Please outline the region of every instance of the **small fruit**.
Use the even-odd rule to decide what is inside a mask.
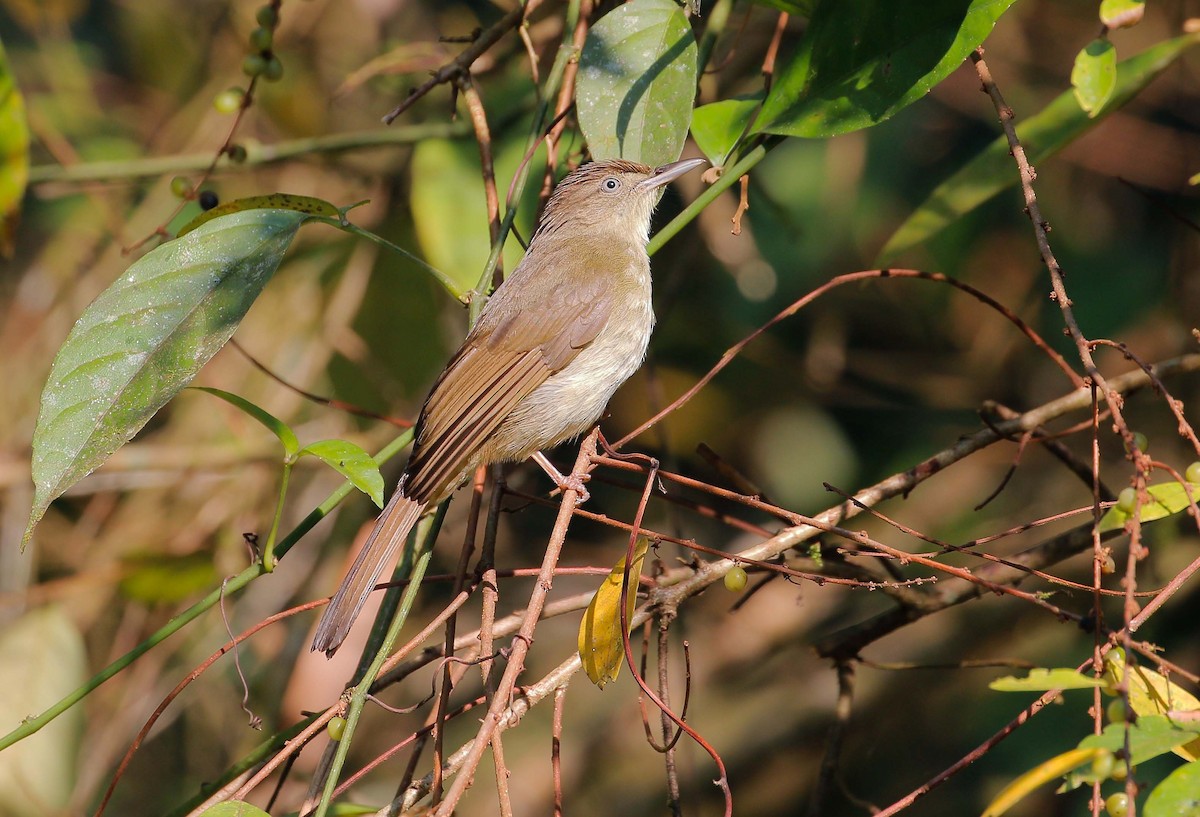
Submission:
[[[243,60],[242,69],[247,76],[256,77],[262,74],[267,70],[268,60],[260,54],[250,54]]]
[[[1113,752],[1105,750],[1094,758],[1091,765],[1091,770],[1092,774],[1096,779],[1101,780],[1107,779],[1111,774],[1116,762]]]
[[[327,724],[327,732],[331,740],[338,743],[343,737],[346,726],[346,719],[339,716],[334,716]]]
[[[243,103],[245,96],[245,92],[239,87],[232,87],[218,94],[214,98],[213,103],[214,107],[218,112],[226,114],[233,113],[240,109]]]
[[[727,590],[737,593],[743,591],[747,585],[748,581],[748,576],[746,570],[739,565],[735,565],[724,575],[724,584]]]
[[[1119,493],[1116,505],[1117,509],[1127,514],[1132,514],[1135,510],[1137,499],[1137,493],[1135,489],[1131,487],[1127,487]]]
[[[1127,719],[1125,702],[1120,697],[1112,701],[1107,705],[1106,714],[1108,721],[1115,724],[1120,723],[1124,723]]]
[[[253,49],[260,52],[270,50],[273,40],[273,32],[268,28],[260,27],[253,30],[249,37],[249,41]]]
[[[210,190],[204,190],[199,195],[197,199],[199,206],[206,211],[215,208],[219,203],[219,199],[216,193]]]
[[[1123,758],[1117,758],[1112,772],[1109,779],[1116,781],[1122,781],[1127,778],[1129,770],[1128,766]]]
[[[262,74],[264,78],[269,81],[278,81],[283,75],[283,66],[280,60],[276,56],[271,56],[267,62]]]
[[[1126,817],[1129,812],[1129,803],[1128,796],[1123,792],[1110,795],[1105,801],[1105,808],[1110,817]]]
[[[184,176],[174,176],[170,183],[170,189],[173,195],[181,199],[185,199],[190,195],[193,186],[191,180]]]
[[[256,10],[256,20],[260,26],[270,29],[275,28],[278,24],[278,12],[272,5],[265,5]]]
[[[1147,436],[1141,432],[1133,432],[1133,446],[1140,452],[1145,454],[1148,450],[1149,442]],[[1127,451],[1130,451],[1130,447],[1128,443],[1126,443],[1125,447]]]
[[[225,150],[231,162],[240,164],[246,161],[247,157],[247,152],[245,147],[240,144],[232,144]]]
[[[1110,555],[1105,555],[1101,563],[1101,573],[1105,575],[1113,575],[1116,571],[1116,564],[1114,558]]]
[[[1200,461],[1190,463],[1185,472],[1185,480],[1190,483],[1196,484],[1200,484]]]

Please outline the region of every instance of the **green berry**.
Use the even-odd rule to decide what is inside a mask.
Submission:
[[[272,81],[278,81],[283,75],[283,66],[280,60],[276,56],[271,56],[267,62],[264,70],[262,73],[265,80]]]
[[[1133,438],[1133,446],[1139,451],[1143,453],[1148,451],[1149,442],[1147,436],[1141,432],[1135,432],[1132,434]],[[1126,450],[1130,451],[1129,443],[1126,443]]]
[[[273,41],[273,35],[271,29],[260,27],[253,30],[250,35],[249,40],[252,48],[257,51],[262,52],[270,49]]]
[[[247,76],[256,77],[262,74],[267,70],[269,60],[260,54],[250,54],[243,60],[242,69]]]
[[[1129,812],[1129,803],[1128,796],[1123,792],[1110,795],[1105,801],[1105,808],[1110,817],[1126,817]]]
[[[1126,762],[1123,758],[1117,758],[1112,772],[1109,779],[1116,781],[1123,781],[1128,777],[1129,768]]]
[[[1200,484],[1200,461],[1190,463],[1185,472],[1185,480],[1190,483],[1196,484]]]
[[[1110,777],[1116,762],[1113,752],[1105,750],[1094,758],[1091,765],[1091,771],[1093,776],[1098,780],[1104,780]]]
[[[1101,573],[1105,575],[1113,575],[1116,571],[1116,564],[1114,558],[1110,555],[1105,555],[1101,563]]]
[[[193,186],[191,180],[184,176],[174,176],[170,183],[170,189],[173,195],[181,199],[185,199],[191,194]]]
[[[743,591],[747,585],[748,581],[748,576],[746,570],[739,565],[735,565],[724,575],[724,584],[727,590],[737,593]]]
[[[334,716],[327,724],[327,732],[331,740],[338,743],[343,737],[346,726],[346,719],[339,716]]]
[[[1119,697],[1110,702],[1106,709],[1106,714],[1107,718],[1110,723],[1122,723],[1126,721],[1126,710],[1124,701]]]
[[[1135,510],[1137,499],[1137,493],[1135,489],[1131,487],[1127,487],[1119,493],[1116,505],[1117,509],[1127,514],[1132,514]]]
[[[226,152],[231,162],[239,164],[245,162],[247,158],[247,152],[245,147],[240,144],[233,144],[228,147]]]
[[[245,96],[245,92],[239,87],[232,87],[218,94],[213,101],[214,108],[219,112],[225,114],[233,113],[240,109],[243,103]]]
[[[278,12],[272,5],[265,5],[256,10],[256,20],[260,26],[270,29],[274,29],[278,24]]]

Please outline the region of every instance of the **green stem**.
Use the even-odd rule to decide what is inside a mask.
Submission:
[[[345,717],[346,723],[343,735],[337,746],[314,817],[326,817],[349,750],[350,744],[371,687],[392,651],[406,622],[414,603],[432,554],[433,545],[445,514],[447,503],[443,503],[436,514],[423,518],[418,525],[416,540],[420,543],[412,557],[412,568],[408,584],[404,590],[399,609],[392,618],[388,630],[371,663],[354,688]]]
[[[417,264],[428,272],[456,299],[465,303],[468,299],[465,292],[447,275],[431,265],[410,251],[372,232],[358,226],[348,221],[325,217],[313,217],[312,220],[322,222],[345,232],[365,238],[400,254]]]
[[[727,167],[719,179],[694,200],[680,213],[652,237],[647,246],[648,254],[653,255],[668,241],[699,215],[701,211],[763,159],[772,148],[783,139],[779,137],[771,137],[740,158],[732,167]]]
[[[261,560],[263,568],[266,573],[273,572],[276,562],[274,551],[275,544],[282,518],[284,505],[294,461],[290,457],[284,464],[276,507],[271,527],[266,544],[263,550]]]
[[[130,651],[113,662],[72,692],[37,716],[26,719],[19,726],[0,738],[0,751],[36,732],[80,701],[108,680],[130,665],[138,658],[220,602],[223,595],[231,595],[265,572],[261,563],[249,566],[171,620]],[[327,499],[305,517],[276,547],[276,558],[281,558],[307,533],[355,489],[347,480],[331,493]],[[411,443],[412,429],[401,434],[374,457],[375,461],[381,465]]]
[[[723,33],[733,6],[733,0],[718,0],[709,13],[705,29],[698,46],[698,60],[699,72],[702,76],[711,58],[712,52],[718,38]]]
[[[414,143],[427,139],[460,137],[470,133],[466,123],[431,123],[404,127],[395,127],[288,140],[269,145],[246,143],[246,161],[234,166],[223,158],[221,168],[257,166],[279,163],[309,154],[341,152],[365,148]],[[147,158],[79,163],[74,165],[41,165],[30,168],[28,180],[29,184],[56,182],[78,183],[151,177],[174,173],[204,171],[213,161],[213,151],[209,152]]]

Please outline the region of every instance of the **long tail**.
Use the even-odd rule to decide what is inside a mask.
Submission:
[[[321,618],[311,649],[332,656],[343,642],[385,567],[393,563],[425,507],[424,503],[406,497],[400,487],[396,489],[369,537]]]

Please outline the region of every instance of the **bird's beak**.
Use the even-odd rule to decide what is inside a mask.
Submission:
[[[664,186],[688,172],[703,165],[709,164],[707,160],[702,158],[692,158],[678,161],[662,165],[654,169],[650,177],[638,183],[637,188],[644,191],[653,190]]]

